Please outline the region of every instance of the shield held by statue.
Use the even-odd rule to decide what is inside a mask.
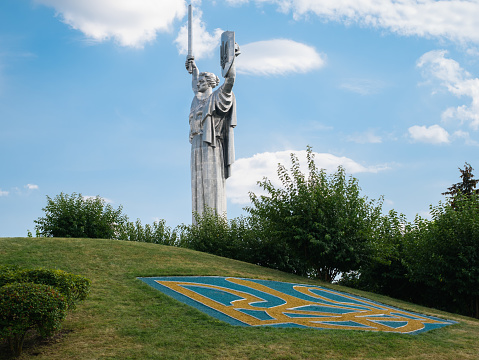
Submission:
[[[235,56],[235,35],[234,31],[226,31],[222,33],[221,37],[220,58],[220,62],[222,70],[222,77],[226,77],[227,74],[233,63]]]

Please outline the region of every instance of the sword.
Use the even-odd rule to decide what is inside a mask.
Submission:
[[[194,60],[193,51],[193,42],[192,21],[192,8],[191,4],[189,5],[188,6],[188,51],[187,60]],[[191,65],[191,63],[188,68],[188,72],[191,74],[193,71],[193,69]]]

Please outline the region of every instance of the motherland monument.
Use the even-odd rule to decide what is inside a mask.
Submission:
[[[194,60],[192,45],[192,9],[190,4],[188,10],[188,53],[185,65],[187,70],[192,76],[192,89],[195,94],[191,104],[189,119],[190,128],[189,139],[191,146],[191,172],[192,212],[200,215],[208,208],[215,211],[219,215],[226,215],[226,179],[231,175],[231,166],[235,160],[234,145],[234,128],[236,124],[236,103],[233,88],[236,74],[235,67],[235,58],[240,54],[239,47],[235,42],[235,33],[231,31],[223,32],[221,37],[220,58],[221,72],[224,82],[216,91],[212,90],[220,84],[220,79],[215,74],[208,72],[200,72]],[[193,224],[196,219],[193,215]]]

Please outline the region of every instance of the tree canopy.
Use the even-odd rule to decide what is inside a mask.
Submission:
[[[474,194],[479,194],[479,189],[476,189],[476,186],[479,181],[479,179],[474,179],[474,176],[472,172],[474,170],[469,163],[465,162],[464,169],[458,168],[461,174],[460,176],[462,181],[454,184],[447,189],[449,190],[441,194],[449,196],[450,202],[454,209],[456,206],[456,201],[459,199],[458,196],[461,195],[468,197]]]
[[[356,287],[446,310],[479,317],[479,194],[475,188],[478,181],[474,179],[471,166],[467,162],[464,169],[460,169],[462,181],[452,185],[444,195],[448,195],[447,201],[441,202],[435,206],[430,206],[430,220],[417,215],[413,222],[407,223],[403,216],[394,212],[382,217],[381,224],[372,241],[374,247],[370,260],[363,263],[359,271],[348,274],[340,281],[345,285]]]
[[[291,154],[292,165],[289,172],[283,165],[278,164],[278,174],[283,186],[277,189],[267,178],[257,184],[268,194],[258,196],[253,193],[249,194],[253,205],[246,210],[260,223],[264,233],[263,240],[272,237],[275,244],[286,252],[287,256],[281,270],[288,270],[301,275],[314,276],[330,283],[339,273],[358,269],[361,263],[369,253],[369,240],[380,215],[382,202],[376,203],[360,195],[358,180],[352,176],[348,178],[343,167],[339,166],[337,172],[328,176],[323,169],[317,170],[312,149],[307,147],[307,163],[309,172],[307,176],[300,171],[300,164],[296,155]]]
[[[47,197],[47,203],[46,207],[42,209],[45,213],[45,217],[41,217],[34,221],[37,235],[48,237],[66,237],[89,238],[115,238],[117,226],[127,221],[127,217],[123,215],[121,205],[116,210],[102,198],[100,196],[92,197],[85,197],[80,194],[73,193],[72,195],[61,193],[53,198]]]

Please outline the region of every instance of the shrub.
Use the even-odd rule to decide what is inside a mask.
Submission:
[[[84,276],[68,273],[62,270],[38,269],[28,269],[20,272],[22,280],[26,282],[32,282],[37,284],[41,284],[53,286],[65,296],[68,304],[69,309],[74,309],[76,302],[86,299],[90,291],[91,281]]]
[[[152,243],[166,245],[176,245],[176,233],[167,226],[165,220],[156,221],[151,225],[147,224],[143,227],[139,218],[134,222],[126,221],[116,227],[116,239],[122,240]]]
[[[180,231],[180,246],[198,251],[205,252],[225,257],[232,258],[235,251],[235,246],[230,242],[229,235],[229,227],[228,222],[225,216],[218,215],[215,210],[207,208],[201,215],[197,213],[194,214],[195,219],[195,223],[191,225],[182,225],[179,227]]]
[[[21,354],[25,336],[28,331],[35,329],[42,336],[49,336],[61,328],[61,322],[65,319],[68,306],[67,301],[63,295],[53,287],[48,285],[29,283],[12,283],[4,286],[0,288],[0,339],[6,339],[13,353],[17,356]]]
[[[84,276],[68,273],[62,270],[40,269],[21,269],[14,267],[7,267],[5,266],[0,268],[0,286],[13,283],[33,283],[53,286],[65,296],[69,309],[74,309],[76,302],[86,299],[90,291],[91,281]]]
[[[13,266],[1,265],[0,268],[0,287],[4,286],[4,285],[19,281],[19,272],[20,268],[17,266]]]
[[[87,238],[104,238],[106,239],[115,238],[117,226],[127,221],[127,217],[123,215],[121,206],[116,210],[103,199],[99,196],[94,198],[90,197],[84,197],[80,194],[74,193],[71,195],[61,193],[53,199],[47,196],[47,206],[41,210],[45,211],[45,217],[41,217],[34,221],[37,235],[47,237],[64,237]]]

